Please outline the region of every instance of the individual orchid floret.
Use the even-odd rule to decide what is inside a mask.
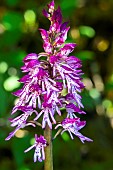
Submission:
[[[54,112],[55,112],[51,103],[47,103],[46,100],[44,103],[43,101],[42,107],[42,111],[38,114],[34,120],[35,122],[38,118],[39,120],[39,118],[43,113],[42,127],[44,129],[46,125],[47,123],[48,125],[50,128],[51,130],[52,128],[52,121],[55,125],[56,123],[56,121],[54,117]]]
[[[58,124],[55,128],[56,130],[58,127],[62,127],[63,129],[61,133],[62,134],[66,131],[68,131],[70,135],[71,139],[75,139],[74,138],[72,134],[76,135],[78,138],[79,136],[79,138],[82,142],[83,144],[85,140],[86,141],[93,141],[91,139],[84,136],[78,131],[86,125],[86,121],[80,121],[80,118],[65,118],[62,122]]]
[[[15,134],[18,130],[25,127],[30,125],[34,127],[35,127],[35,124],[29,121],[27,121],[28,117],[32,115],[33,111],[34,112],[37,114],[38,114],[37,111],[33,110],[30,106],[22,106],[17,108],[19,109],[17,110],[20,110],[24,112],[24,113],[19,116],[17,116],[17,117],[13,119],[9,119],[11,123],[12,128],[13,127],[16,126],[15,130],[10,133],[9,132],[9,136],[4,140],[10,140]]]
[[[34,157],[34,161],[35,163],[38,159],[39,162],[43,162],[41,161],[45,160],[45,156],[44,149],[47,145],[47,142],[45,138],[43,137],[45,136],[40,135],[40,137],[37,136],[37,134],[35,134],[35,141],[34,145],[33,145],[24,151],[25,153],[29,151],[34,148],[35,148]]]

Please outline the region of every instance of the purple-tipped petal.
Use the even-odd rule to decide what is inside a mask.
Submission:
[[[54,9],[54,4],[55,6],[54,1],[55,0],[53,0],[47,5],[48,7],[49,13],[53,13]]]
[[[33,112],[33,108],[30,106],[20,106],[19,105],[18,110],[21,110],[23,112]]]
[[[24,83],[31,81],[30,80],[30,76],[28,75],[26,75],[24,76],[18,80],[19,82]]]
[[[31,70],[31,68],[37,66],[35,65],[39,65],[39,61],[37,60],[33,60],[29,61],[29,62],[26,67],[26,68],[30,68]]]
[[[53,47],[52,46],[49,42],[44,41],[43,46],[44,49],[46,53],[51,54],[52,52]]]
[[[14,95],[18,97],[20,96],[23,90],[21,89],[17,90],[18,91],[11,93]]]
[[[44,8],[42,12],[45,17],[48,18],[50,17],[50,15]]]
[[[74,49],[76,45],[75,43],[67,43],[69,44],[65,44],[63,48],[60,49],[61,53],[61,55],[65,55],[68,56]]]
[[[61,24],[60,28],[60,32],[64,32],[66,29],[69,22],[63,22],[65,23]]]
[[[54,0],[53,0],[48,4],[47,5],[49,9],[52,8],[53,10],[55,3],[54,5]]]
[[[56,47],[60,47],[65,41],[67,39],[67,35],[68,31],[70,28],[71,27],[68,27],[64,30],[60,31],[60,35],[56,37],[55,41],[56,45]]]
[[[85,112],[80,110],[75,104],[71,103],[69,104],[67,104],[66,107],[67,112],[76,112],[80,114],[87,114]]]
[[[44,29],[39,29],[40,32],[43,40],[45,41],[49,41],[49,36],[46,30]]]
[[[62,16],[60,7],[58,7],[58,9],[54,11],[53,15],[51,19],[53,21],[58,23],[59,25],[60,26],[62,22]]]
[[[36,53],[31,53],[27,55],[23,60],[25,62],[29,62],[30,60],[34,60],[38,59],[38,57]]]

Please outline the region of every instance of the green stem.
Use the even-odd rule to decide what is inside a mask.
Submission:
[[[44,166],[44,170],[53,170],[53,161],[52,146],[52,131],[47,124],[46,127],[44,131],[44,136],[47,141],[48,145],[45,149],[45,157]]]

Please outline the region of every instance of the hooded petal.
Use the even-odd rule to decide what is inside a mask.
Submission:
[[[25,57],[23,61],[25,62],[29,62],[30,60],[34,60],[38,59],[38,57],[36,53],[31,53],[29,54]]]
[[[44,29],[39,29],[40,32],[43,40],[46,41],[50,42],[49,41],[49,36],[48,32]]]
[[[71,103],[69,104],[67,104],[66,107],[67,112],[76,112],[80,114],[85,114],[85,112],[80,110],[75,104]]]
[[[64,55],[68,56],[74,49],[76,45],[75,43],[67,43],[69,44],[65,44],[63,48],[60,49],[60,52],[62,56]]]

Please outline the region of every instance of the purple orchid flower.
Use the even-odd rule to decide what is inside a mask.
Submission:
[[[65,118],[62,122],[58,124],[55,128],[56,129],[61,126],[63,129],[61,133],[62,134],[66,131],[68,131],[70,135],[71,139],[75,139],[74,138],[72,134],[76,135],[80,139],[83,144],[85,140],[86,141],[92,142],[90,141],[93,141],[89,138],[84,136],[79,132],[77,131],[79,130],[85,126],[86,122],[84,121],[80,121],[80,119],[78,118]]]
[[[35,141],[34,145],[33,145],[24,151],[25,153],[29,151],[34,148],[35,148],[34,158],[34,162],[36,162],[38,160],[39,162],[43,162],[41,161],[45,160],[44,146],[45,148],[47,146],[47,142],[45,138],[43,137],[45,136],[40,135],[40,137],[37,136],[37,134],[35,134]]]
[[[14,131],[10,133],[6,140],[11,139],[19,129],[31,125],[35,127],[40,124],[41,128],[45,129],[48,124],[50,129],[53,129],[53,126],[56,125],[55,129],[61,126],[61,134],[66,131],[68,131],[72,140],[76,135],[84,144],[84,141],[93,141],[87,137],[84,136],[78,131],[86,125],[86,121],[80,121],[80,118],[77,117],[77,114],[86,114],[82,109],[84,107],[81,101],[82,98],[80,94],[84,87],[81,76],[83,74],[81,69],[82,65],[80,59],[74,56],[70,56],[70,54],[74,49],[77,45],[74,43],[65,43],[67,38],[67,34],[70,28],[67,22],[62,23],[62,16],[60,6],[56,10],[55,7],[54,0],[52,0],[47,6],[49,10],[43,10],[44,16],[50,20],[50,26],[49,31],[41,28],[39,29],[43,42],[43,47],[44,51],[38,54],[32,53],[27,55],[23,60],[24,64],[21,68],[22,72],[26,74],[18,81],[23,84],[23,87],[12,94],[18,97],[18,101],[12,110],[12,115],[18,111],[23,113],[13,119],[10,119],[11,125],[13,127],[17,126]],[[46,160],[45,159],[44,147],[47,147],[47,143],[46,139],[42,136],[38,137],[35,133],[35,141],[34,145],[24,151],[27,152],[33,148],[35,148],[34,158],[34,162]],[[62,122],[58,123],[56,120],[56,116],[62,116],[61,108],[65,108],[66,112],[66,118]],[[31,120],[34,112],[36,117]],[[44,56],[46,59],[44,60],[40,58]],[[64,95],[64,89],[67,92]]]
[[[13,132],[9,133],[9,136],[5,139],[8,140],[15,135],[16,132],[20,129],[30,125],[34,127],[35,127],[35,124],[31,122],[28,121],[27,123],[27,121],[28,117],[32,115],[33,111],[34,112],[37,114],[38,114],[37,111],[32,109],[32,107],[26,106],[22,106],[18,107],[18,110],[20,110],[24,112],[24,113],[19,116],[17,116],[17,117],[13,119],[9,119],[11,123],[11,125],[12,127],[17,126]]]

